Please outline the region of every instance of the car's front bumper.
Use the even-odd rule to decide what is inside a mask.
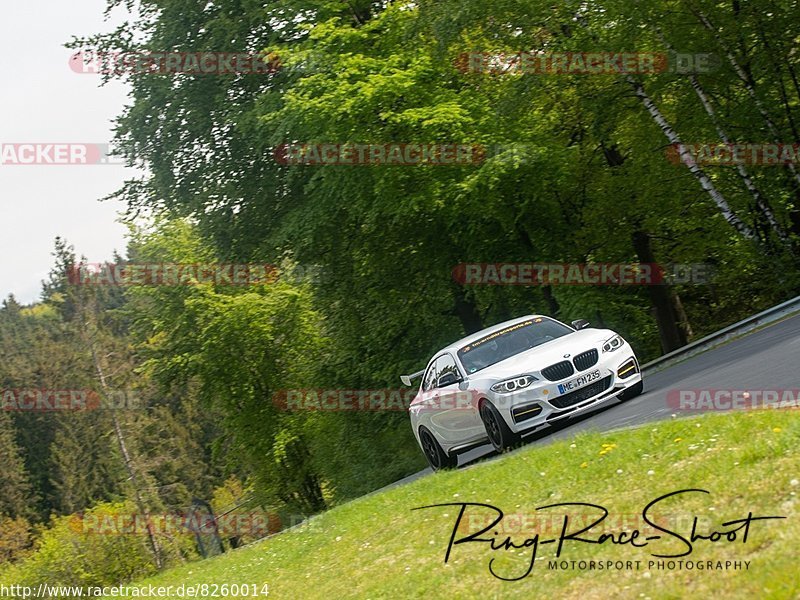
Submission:
[[[532,385],[516,392],[503,394],[493,394],[491,400],[514,432],[519,433],[529,432],[543,425],[555,422],[594,408],[598,405],[616,398],[619,393],[639,383],[642,379],[639,363],[629,345],[625,342],[624,346],[613,352],[600,354],[598,362],[589,368],[558,381],[537,381]],[[561,386],[583,376],[596,375],[595,379],[574,389],[561,389]]]

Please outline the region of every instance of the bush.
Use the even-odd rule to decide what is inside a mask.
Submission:
[[[129,502],[99,504],[81,515],[53,517],[48,528],[42,530],[33,552],[24,559],[0,572],[0,584],[36,586],[43,582],[56,585],[93,586],[116,585],[154,574],[157,570],[147,537],[143,532],[120,532],[118,525],[137,512],[133,504]],[[165,566],[195,556],[193,535],[187,531],[161,533],[162,529],[157,524],[158,538]]]
[[[0,564],[15,562],[19,560],[28,554],[33,543],[31,527],[30,523],[23,517],[12,518],[0,515]]]

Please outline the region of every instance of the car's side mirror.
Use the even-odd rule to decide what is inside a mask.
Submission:
[[[590,322],[588,320],[584,319],[577,319],[579,320],[574,320],[571,324],[574,329],[578,330],[586,328],[590,326]]]
[[[439,377],[437,381],[437,387],[445,387],[459,382],[460,378],[456,374],[452,372],[448,372]]]

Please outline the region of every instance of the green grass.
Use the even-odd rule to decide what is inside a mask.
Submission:
[[[211,560],[188,564],[137,584],[174,585],[194,583],[269,583],[271,598],[485,598],[534,597],[596,599],[611,598],[795,598],[800,597],[797,558],[800,542],[798,503],[800,471],[800,413],[793,411],[753,411],[669,421],[613,433],[589,433],[545,446],[524,448],[493,461],[454,471],[441,473],[342,505],[310,521],[307,525]],[[497,555],[496,570],[509,575],[524,573],[531,550],[492,552],[485,543],[456,545],[447,566],[443,559],[458,507],[411,511],[413,507],[448,502],[486,502],[510,513],[533,514],[536,507],[559,502],[589,502],[606,506],[612,516],[638,514],[650,500],[674,490],[703,487],[712,495],[694,494],[668,500],[656,514],[679,515],[679,521],[666,521],[688,535],[692,514],[700,517],[704,528],[748,515],[786,515],[787,520],[754,522],[747,543],[697,542],[690,560],[750,560],[749,571],[647,570],[650,548],[567,543],[561,559],[642,560],[642,570],[564,571],[547,569],[555,544],[541,547],[532,575],[518,582],[498,581],[488,572],[488,560]],[[660,540],[653,551],[674,552],[684,547],[678,540]],[[622,529],[612,521],[595,529],[593,536]],[[510,534],[518,544],[534,532],[517,529]],[[541,537],[558,536],[551,527]]]

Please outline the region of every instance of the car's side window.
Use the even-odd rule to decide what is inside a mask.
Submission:
[[[434,360],[436,361],[432,361],[425,374],[422,387],[423,391],[427,391],[434,388],[436,383],[437,377],[437,366],[438,360]]]
[[[453,357],[449,354],[445,354],[436,359],[436,378],[437,380],[446,374],[450,373],[454,374],[457,378],[461,378],[458,368]]]

